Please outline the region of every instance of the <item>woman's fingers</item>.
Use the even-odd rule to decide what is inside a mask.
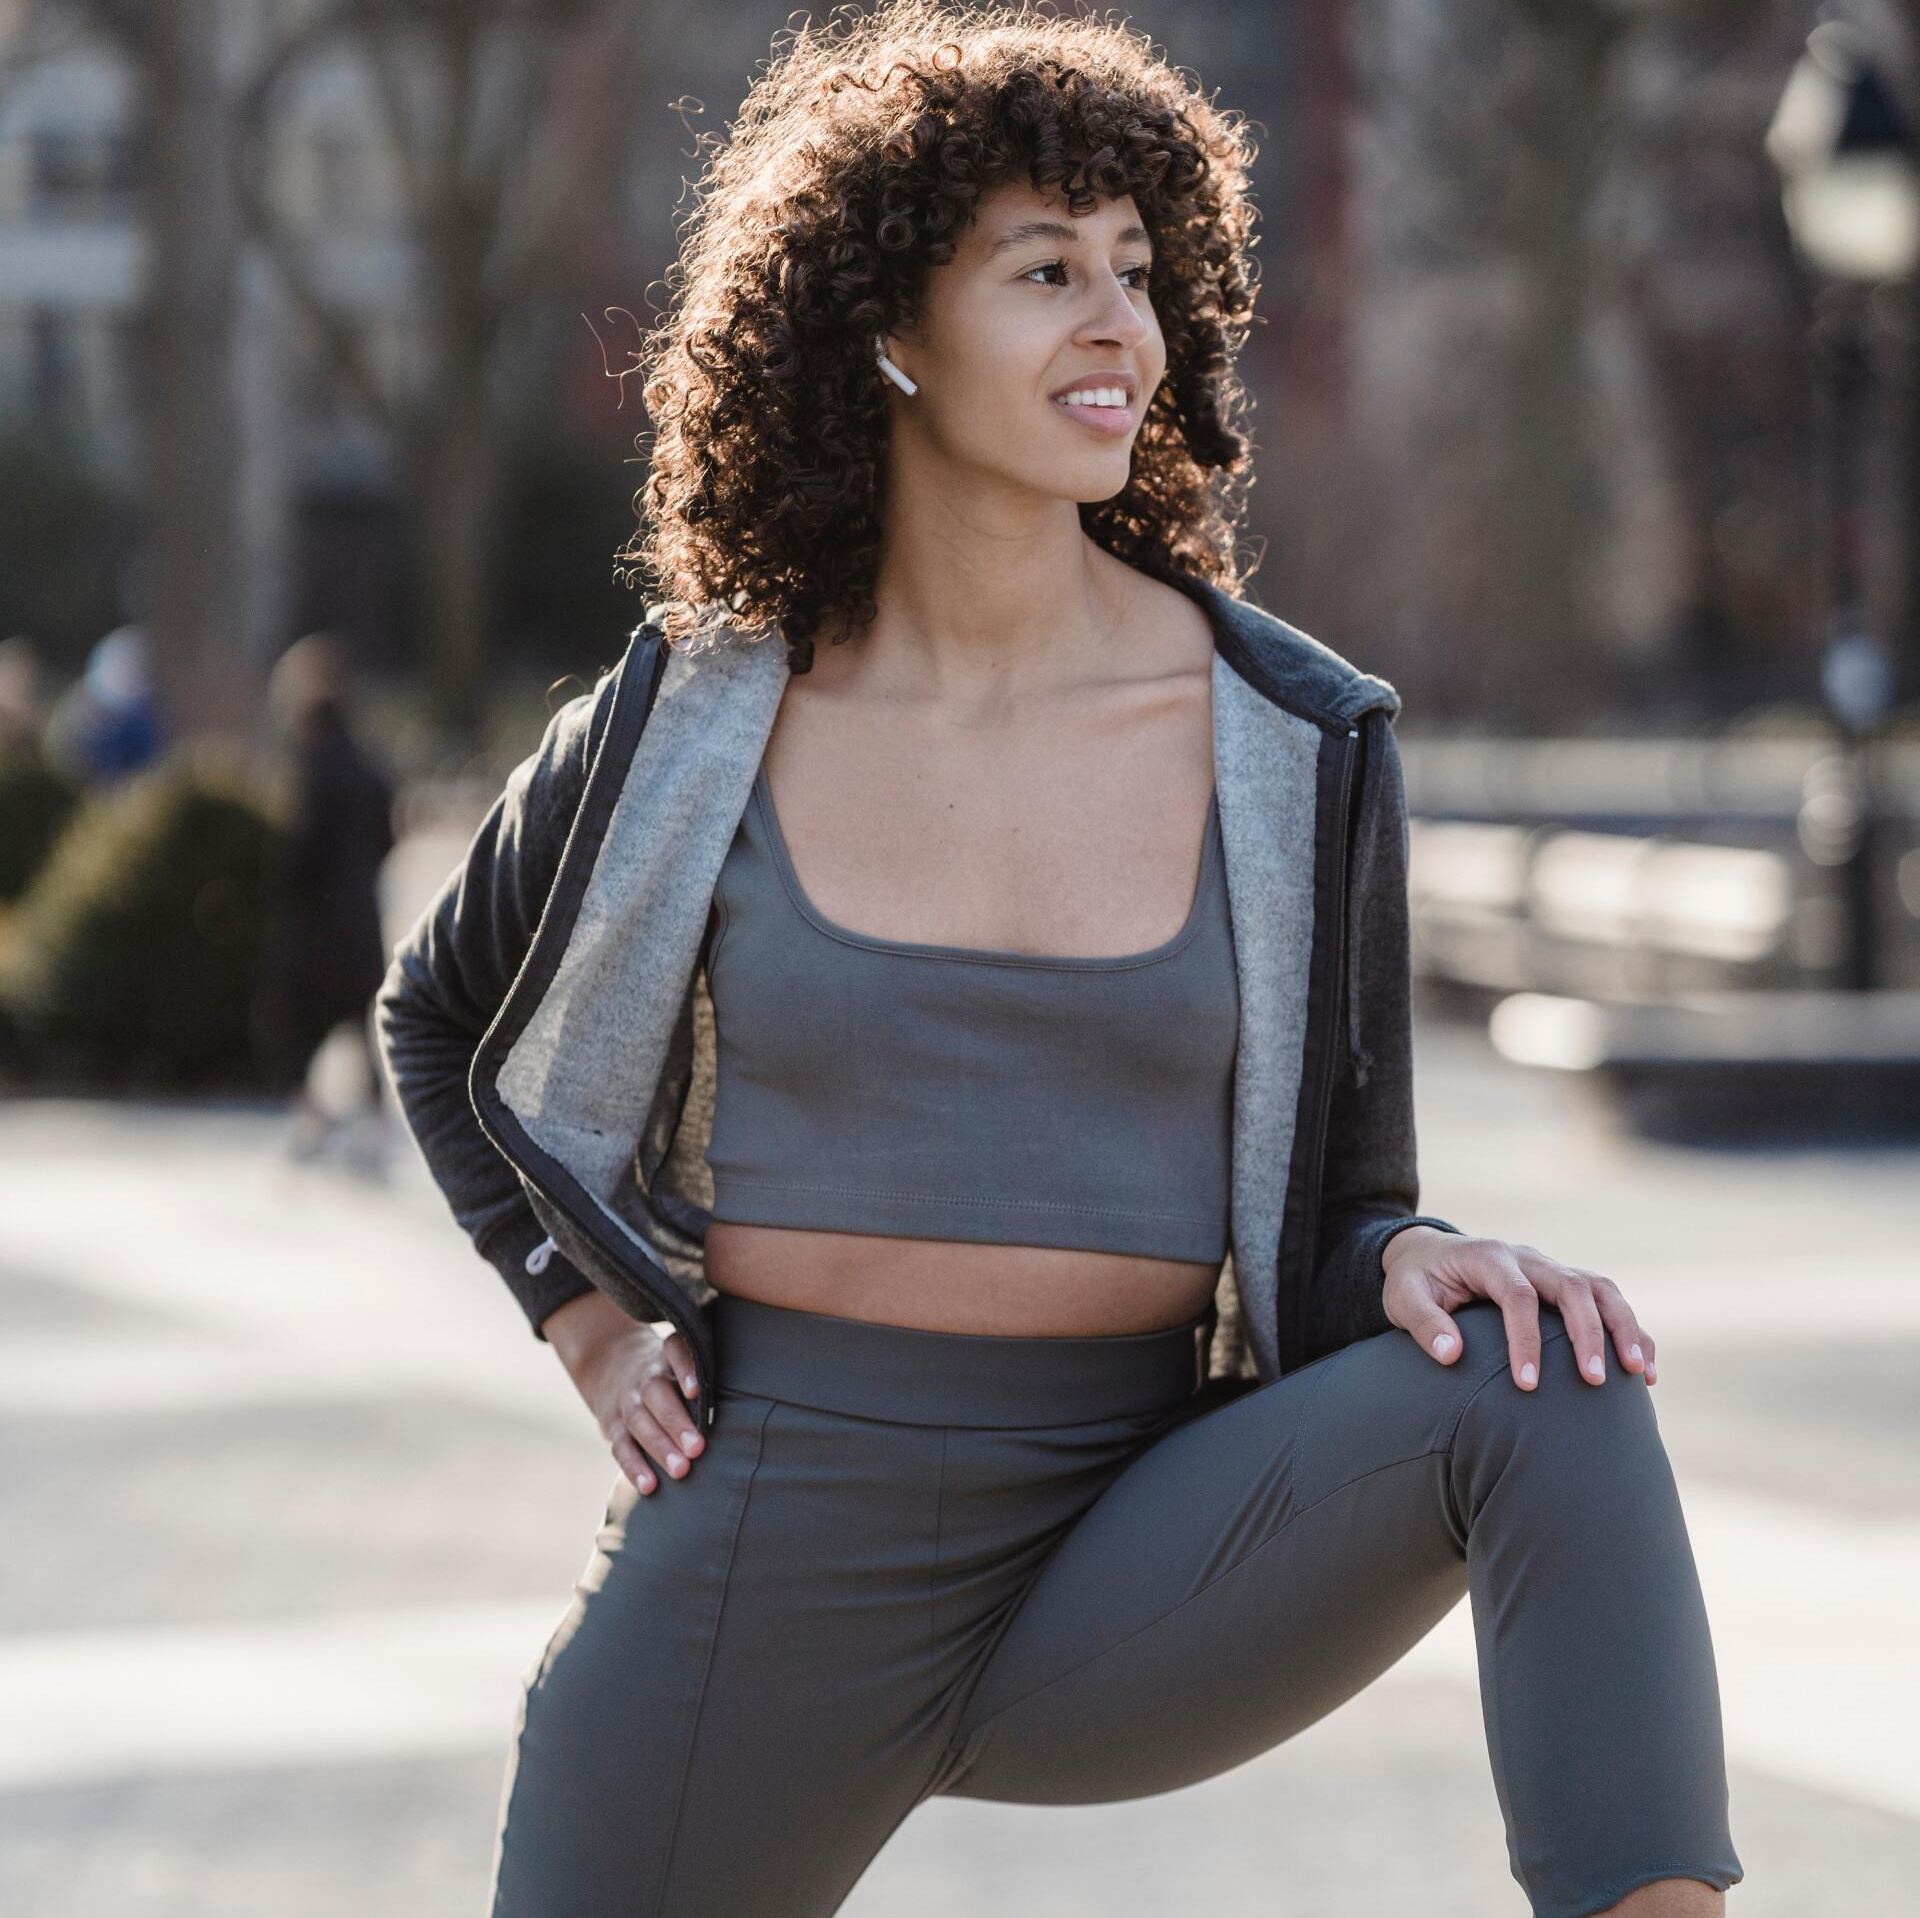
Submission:
[[[1389,1319],[1407,1332],[1421,1348],[1441,1364],[1450,1364],[1460,1356],[1464,1342],[1458,1327],[1441,1301],[1446,1290],[1432,1267],[1414,1251],[1402,1252],[1395,1249],[1403,1237],[1412,1240],[1415,1229],[1389,1240],[1383,1298]],[[1469,1295],[1465,1287],[1456,1287],[1453,1303],[1463,1303]]]
[[[1537,1390],[1541,1364],[1540,1306],[1543,1299],[1560,1312],[1579,1374],[1588,1384],[1601,1385],[1607,1377],[1606,1348],[1611,1340],[1623,1369],[1642,1372],[1650,1385],[1657,1379],[1655,1345],[1615,1283],[1604,1275],[1555,1261],[1532,1246],[1489,1239],[1462,1239],[1428,1252],[1429,1264],[1404,1254],[1387,1281],[1389,1315],[1441,1363],[1451,1363],[1463,1349],[1461,1337],[1443,1302],[1456,1308],[1480,1296],[1498,1305],[1504,1321],[1510,1370],[1521,1390]]]
[[[1449,1364],[1457,1360],[1463,1348],[1463,1340],[1451,1317],[1433,1298],[1426,1285],[1420,1285],[1410,1308],[1410,1322],[1406,1328],[1419,1344],[1442,1364]]]
[[[698,1396],[698,1378],[691,1347],[684,1335],[676,1331],[665,1339],[662,1350],[689,1403]]]
[[[1500,1246],[1487,1294],[1501,1309],[1507,1336],[1509,1368],[1522,1390],[1534,1391],[1539,1379],[1541,1346],[1538,1293],[1519,1263],[1515,1248]]]
[[[1579,1374],[1589,1384],[1598,1385],[1605,1381],[1605,1327],[1584,1274],[1551,1259],[1530,1245],[1514,1245],[1509,1250],[1534,1296],[1535,1352],[1538,1356],[1537,1327],[1538,1300],[1544,1298],[1560,1311]]]
[[[697,1429],[697,1422],[667,1375],[656,1372],[645,1381],[642,1390],[645,1404],[654,1415],[669,1447],[662,1461],[674,1476],[682,1476],[705,1444]]]
[[[1630,1305],[1612,1280],[1596,1273],[1585,1273],[1585,1277],[1592,1289],[1596,1306],[1611,1335],[1623,1369],[1641,1372],[1651,1385],[1655,1374],[1655,1343],[1640,1324]]]
[[[623,1438],[645,1453],[667,1476],[682,1477],[688,1468],[685,1457],[677,1443],[668,1438],[664,1429],[644,1405],[630,1398],[622,1407]]]
[[[657,1480],[634,1439],[622,1430],[612,1442],[612,1453],[621,1470],[643,1495],[651,1493]]]
[[[660,1472],[671,1478],[683,1478],[690,1472],[693,1460],[704,1448],[704,1441],[668,1373],[655,1366],[637,1384],[622,1391],[616,1406],[617,1427],[612,1439],[612,1450],[622,1469],[643,1494],[651,1491]]]
[[[1642,1328],[1620,1289],[1604,1275],[1555,1261],[1530,1246],[1514,1246],[1513,1250],[1538,1292],[1560,1310],[1581,1378],[1593,1386],[1606,1382],[1606,1347],[1611,1340],[1624,1370],[1653,1372],[1653,1340]]]

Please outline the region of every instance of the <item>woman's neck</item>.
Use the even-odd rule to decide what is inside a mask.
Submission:
[[[970,692],[1013,692],[1083,671],[1087,655],[1107,642],[1116,616],[1119,564],[1088,540],[1073,502],[1013,503],[966,497],[960,488],[942,497],[930,489],[916,489],[892,511],[875,579],[876,616],[859,640],[866,669],[903,688],[965,699]]]

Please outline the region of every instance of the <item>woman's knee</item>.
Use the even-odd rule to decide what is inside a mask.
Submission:
[[[1453,1370],[1473,1376],[1480,1384],[1504,1371],[1513,1372],[1511,1342],[1505,1315],[1497,1302],[1481,1296],[1449,1313],[1461,1336],[1463,1351]],[[1538,1314],[1543,1363],[1550,1342],[1565,1339],[1565,1327],[1558,1311],[1542,1303]]]
[[[1449,1314],[1461,1338],[1461,1351],[1445,1363],[1402,1331],[1396,1334],[1389,1361],[1401,1372],[1400,1388],[1422,1402],[1438,1425],[1437,1442],[1446,1445],[1465,1405],[1511,1367],[1507,1332],[1502,1312],[1494,1302],[1479,1297]],[[1556,1317],[1551,1335],[1543,1313],[1541,1337],[1563,1337]]]
[[[1491,1331],[1501,1347],[1500,1364],[1483,1366],[1485,1376],[1463,1402],[1449,1443],[1457,1477],[1484,1486],[1522,1454],[1546,1467],[1533,1476],[1566,1492],[1614,1479],[1638,1480],[1656,1454],[1664,1467],[1664,1449],[1644,1378],[1611,1362],[1602,1381],[1594,1382],[1580,1375],[1577,1354],[1558,1310],[1543,1303],[1540,1308],[1540,1377],[1532,1388],[1523,1388],[1515,1377],[1496,1307]],[[1475,1334],[1463,1325],[1463,1336],[1471,1353]]]

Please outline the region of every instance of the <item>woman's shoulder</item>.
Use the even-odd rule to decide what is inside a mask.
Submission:
[[[1169,579],[1164,589],[1184,594],[1206,616],[1217,651],[1233,669],[1270,700],[1325,726],[1351,726],[1368,710],[1383,709],[1391,719],[1400,710],[1400,697],[1393,685],[1296,624],[1256,603],[1244,589],[1233,591],[1196,575],[1185,574]]]

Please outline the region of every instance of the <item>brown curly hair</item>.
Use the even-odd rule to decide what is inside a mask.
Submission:
[[[790,28],[749,90],[729,141],[710,152],[667,284],[674,298],[637,353],[653,435],[648,477],[635,501],[641,529],[617,555],[648,574],[659,601],[649,616],[677,643],[717,610],[721,625],[779,623],[800,673],[823,625],[842,638],[872,620],[889,415],[871,341],[919,319],[930,268],[950,260],[985,191],[1024,172],[1037,191],[1064,194],[1073,213],[1130,193],[1156,250],[1150,295],[1167,348],[1166,372],[1135,438],[1129,481],[1113,498],[1080,506],[1082,528],[1107,552],[1154,575],[1179,568],[1235,591],[1249,443],[1239,423],[1249,399],[1235,371],[1258,283],[1248,173],[1254,150],[1240,116],[1218,108],[1124,23],[958,0],[886,0],[878,10]]]

